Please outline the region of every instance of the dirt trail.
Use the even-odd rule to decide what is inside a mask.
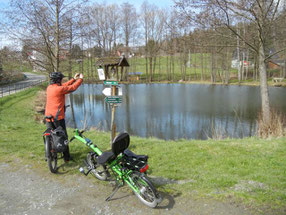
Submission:
[[[0,163],[0,215],[10,214],[45,215],[51,214],[56,215],[72,214],[117,215],[132,214],[136,215],[155,214],[161,214],[212,215],[220,214],[231,215],[242,215],[251,213],[240,207],[230,204],[207,200],[198,200],[186,199],[182,197],[175,197],[162,193],[163,201],[156,209],[152,209],[145,206],[136,198],[128,188],[121,188],[110,202],[105,202],[106,197],[112,192],[112,187],[89,179],[83,175],[67,175],[61,174],[55,175],[48,172],[40,172],[28,165],[22,166],[22,168],[6,163]]]

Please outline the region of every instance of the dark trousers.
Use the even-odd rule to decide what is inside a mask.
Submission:
[[[46,122],[47,129],[48,128],[54,129],[57,128],[59,126],[60,126],[64,129],[67,136],[68,137],[66,129],[65,119],[64,119],[51,123],[53,122]],[[67,149],[64,153],[63,151],[64,160],[70,160],[69,146],[67,146]]]

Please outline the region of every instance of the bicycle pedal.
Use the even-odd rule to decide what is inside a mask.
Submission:
[[[86,172],[84,167],[80,167],[79,170],[80,172],[86,176],[90,173],[92,169],[88,168]]]
[[[79,170],[82,174],[86,174],[85,171],[86,170],[82,167],[80,167]]]

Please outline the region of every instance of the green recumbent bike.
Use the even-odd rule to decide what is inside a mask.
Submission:
[[[76,139],[83,143],[92,149],[92,152],[88,152],[85,162],[87,169],[81,167],[80,170],[83,174],[87,175],[91,172],[98,180],[107,180],[111,176],[110,171],[115,178],[116,184],[115,190],[111,194],[106,200],[107,201],[111,200],[111,199],[121,186],[122,187],[125,183],[129,186],[142,203],[148,206],[153,208],[157,206],[157,204],[161,202],[161,197],[153,185],[147,177],[146,172],[149,167],[147,161],[149,156],[143,155],[137,155],[128,149],[130,141],[130,137],[128,133],[124,132],[115,137],[112,143],[111,147],[111,151],[102,152],[97,146],[93,144],[91,140],[83,136],[83,131],[79,131],[77,128],[75,131],[75,136],[71,138],[70,142]]]

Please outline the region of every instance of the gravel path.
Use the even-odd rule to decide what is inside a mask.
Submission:
[[[162,193],[163,200],[155,210],[144,206],[127,187],[122,188],[118,191],[110,202],[105,202],[106,197],[112,192],[112,186],[109,186],[105,183],[101,183],[95,180],[89,180],[85,175],[77,175],[53,174],[32,168],[32,166],[28,165],[18,168],[22,165],[20,161],[16,161],[20,165],[13,165],[6,163],[0,163],[0,215],[10,214],[45,215],[51,214],[55,215],[74,214],[115,215],[132,214],[136,215],[155,214],[171,214],[214,215],[218,214],[233,215],[251,214],[241,207],[230,204],[207,200],[194,200],[181,197],[173,197],[167,194]]]
[[[29,73],[23,73],[25,74],[27,78],[25,80],[10,84],[5,85],[0,87],[0,97],[3,97],[23,90],[32,86],[38,85],[39,84],[46,80],[46,76]]]

